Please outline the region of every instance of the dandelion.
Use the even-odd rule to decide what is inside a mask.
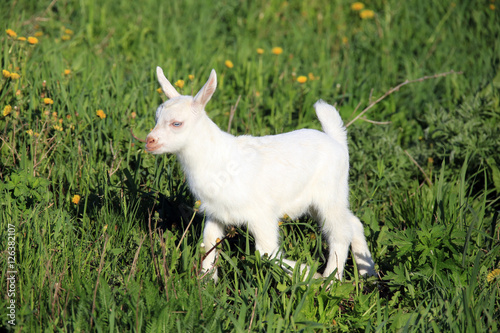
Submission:
[[[30,129],[26,131],[26,134],[30,135],[28,136],[33,136],[34,133],[32,129]]]
[[[8,78],[12,77],[11,76],[11,73],[7,70],[2,70],[2,73],[3,77]]]
[[[137,115],[136,116],[136,112],[132,112],[131,114],[131,118],[134,119],[135,119]]]
[[[259,55],[265,54],[263,53],[265,52],[264,49],[260,48],[257,48],[256,50]]]
[[[363,19],[370,19],[374,17],[375,15],[374,11],[372,10],[362,10],[360,13],[360,18]]]
[[[365,7],[363,3],[359,2],[356,2],[351,5],[351,9],[355,11],[359,11],[363,9],[365,8],[363,7]]]
[[[175,82],[175,86],[181,89],[183,88],[185,83],[184,80],[178,80]]]
[[[78,204],[81,198],[80,195],[76,195],[78,194],[74,195],[72,199],[72,203],[77,204]]]
[[[35,37],[31,37],[30,35],[27,40],[29,44],[35,45],[36,44],[39,42],[37,38]]]
[[[20,74],[13,72],[11,74],[10,72],[10,77],[12,80],[16,80],[20,78]]]
[[[63,75],[70,75],[71,74],[71,70],[69,69],[65,69],[63,73],[65,74]]]
[[[105,119],[106,117],[106,115],[103,110],[99,109],[101,110],[97,110],[96,113],[96,115],[102,119]]]
[[[34,36],[36,37],[40,37],[43,36],[43,32],[42,31],[39,31],[35,32]]]
[[[75,33],[70,29],[65,29],[64,33],[68,35],[72,35]]]
[[[197,200],[194,205],[194,210],[199,210],[199,209],[201,206],[201,201],[199,200]]]
[[[273,47],[271,51],[272,53],[276,55],[280,55],[283,51],[284,50],[280,47]]]
[[[493,281],[496,277],[500,276],[500,269],[496,269],[494,270],[487,275],[487,281],[489,282]]]
[[[188,76],[189,80],[192,80],[190,81],[194,80],[194,75],[193,74],[189,74]]]
[[[54,103],[54,101],[52,99],[48,98],[44,98],[43,100],[44,104],[49,105],[55,104]]]
[[[6,105],[3,110],[3,115],[4,117],[10,114],[12,110],[12,107],[10,105]]]
[[[490,10],[495,10],[496,8],[494,4],[490,4],[489,6]]]
[[[19,39],[17,40],[22,41],[26,41],[27,40],[26,37],[21,37],[23,36],[17,38]]]
[[[158,88],[156,91],[160,94],[164,93],[163,92],[161,88]]]
[[[306,82],[307,82],[307,77],[305,76],[300,76],[297,78],[297,82],[301,83],[302,84]]]
[[[232,67],[233,69],[234,65],[230,60],[226,60],[225,62],[225,66],[231,69]]]
[[[11,29],[6,29],[7,36],[8,34],[10,37],[15,38],[17,37],[17,33]]]
[[[66,34],[65,34],[60,38],[64,41],[67,41],[71,39],[71,36]]]

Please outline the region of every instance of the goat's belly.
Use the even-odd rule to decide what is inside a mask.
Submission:
[[[243,207],[234,203],[227,202],[223,203],[219,202],[215,204],[208,201],[201,204],[200,210],[204,212],[209,218],[214,219],[226,225],[243,225],[260,215],[261,211],[257,206],[252,210],[247,206]]]

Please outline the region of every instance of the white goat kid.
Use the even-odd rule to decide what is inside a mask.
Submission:
[[[169,100],[159,106],[156,112],[156,126],[147,137],[146,150],[154,154],[175,153],[183,168],[192,192],[201,202],[200,210],[206,213],[205,227],[203,236],[205,246],[209,249],[216,244],[216,240],[223,237],[226,225],[246,225],[255,238],[255,246],[261,255],[267,254],[272,257],[280,257],[278,220],[286,214],[293,218],[309,213],[319,222],[329,244],[329,256],[324,276],[328,276],[336,270],[336,277],[341,280],[350,243],[360,274],[375,274],[374,263],[367,245],[362,224],[349,210],[348,170],[349,160],[346,131],[339,114],[335,108],[321,100],[314,105],[324,132],[310,129],[304,129],[278,135],[261,137],[243,136],[236,137],[220,130],[208,117],[204,109],[214,93],[217,85],[216,72],[212,70],[209,79],[195,97],[181,96],[166,78],[161,68],[157,67],[158,81]],[[217,251],[212,251],[202,262],[204,272],[213,268]],[[295,262],[283,259],[285,263],[293,267]],[[217,271],[215,267],[213,277],[217,281]]]

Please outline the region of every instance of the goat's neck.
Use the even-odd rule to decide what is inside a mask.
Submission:
[[[211,121],[208,117],[203,117],[198,124],[197,128],[193,129],[192,140],[177,154],[184,169],[188,174],[188,177],[196,176],[199,172],[198,171],[202,169],[206,171],[210,170],[215,171],[226,163],[234,146],[234,136],[220,130],[216,124]]]

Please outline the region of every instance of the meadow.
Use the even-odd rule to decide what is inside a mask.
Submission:
[[[373,0],[360,3],[345,0],[167,1],[76,0],[43,1],[13,0],[3,4],[0,14],[0,191],[0,327],[13,332],[65,331],[160,332],[498,332],[500,328],[500,7],[494,0],[472,1]],[[304,128],[321,128],[312,106],[319,98],[337,106],[347,126],[349,136],[351,208],[363,223],[379,276],[367,278],[358,276],[354,261],[349,257],[343,282],[330,277],[319,281],[299,274],[286,275],[274,261],[255,255],[252,236],[244,229],[232,228],[218,247],[219,283],[199,274],[203,219],[174,155],[154,156],[146,152],[142,141],[153,127],[156,107],[165,99],[155,78],[155,68],[159,65],[182,94],[197,93],[214,67],[218,75],[218,89],[207,107],[207,114],[223,129],[235,135],[268,135]],[[326,244],[315,222],[306,217],[294,221],[284,216],[280,226],[285,254],[321,270],[325,263]]]

